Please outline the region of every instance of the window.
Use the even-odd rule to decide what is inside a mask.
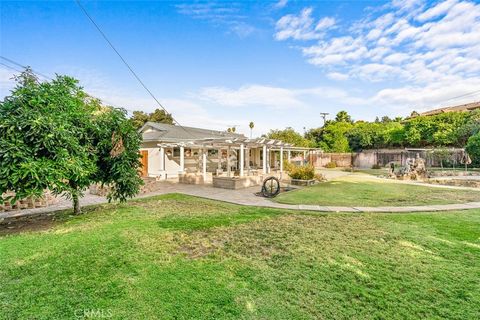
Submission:
[[[176,147],[178,148],[173,148],[173,156],[176,157],[180,157],[180,148]]]

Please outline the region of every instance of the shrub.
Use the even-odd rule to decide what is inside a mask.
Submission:
[[[327,163],[325,167],[328,168],[335,168],[337,167],[337,163],[334,161]]]
[[[287,170],[289,174],[292,179],[307,180],[311,180],[315,178],[315,168],[311,165],[297,166],[293,164],[290,164],[286,167],[288,168]]]
[[[479,165],[480,163],[480,133],[476,133],[478,134],[471,136],[468,140],[466,147],[466,150],[470,156],[472,161],[474,165]]]
[[[382,167],[378,164],[374,164],[372,167],[372,169],[381,169]]]

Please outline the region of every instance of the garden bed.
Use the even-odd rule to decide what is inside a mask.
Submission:
[[[313,179],[308,180],[298,179],[291,179],[291,183],[292,185],[301,186],[309,186],[313,185],[317,183],[317,180]]]

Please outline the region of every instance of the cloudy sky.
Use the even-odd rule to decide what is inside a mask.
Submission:
[[[321,125],[320,112],[334,113],[345,109],[356,119],[372,120],[377,116],[406,116],[413,110],[422,111],[442,106],[480,100],[480,1],[455,0],[437,1],[407,0],[379,1],[283,1],[278,2],[190,1],[82,1],[83,5],[150,89],[182,125],[221,129],[235,125],[240,132],[248,132],[248,122],[255,121],[257,136],[273,128],[293,127],[299,131]],[[67,74],[78,78],[87,91],[108,103],[131,110],[153,111],[157,106],[130,73],[73,1],[1,1],[0,52],[4,56],[46,75]],[[13,85],[11,78],[15,71],[5,66],[19,68],[5,60],[0,60],[0,98],[8,94]]]

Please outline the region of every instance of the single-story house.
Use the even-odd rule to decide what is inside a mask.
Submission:
[[[205,129],[172,125],[152,122],[148,122],[139,130],[143,139],[141,150],[143,168],[142,175],[162,179],[177,179],[181,182],[192,183],[203,183],[212,181],[212,177],[230,177],[263,176],[269,174],[283,172],[283,163],[284,159],[290,162],[291,152],[302,154],[305,161],[308,152],[313,149],[297,147],[279,140],[260,138],[251,139],[241,134]]]
[[[465,112],[477,110],[480,110],[480,101],[476,101],[478,102],[474,102],[460,105],[444,107],[432,110],[418,114],[421,116],[429,116],[436,115],[449,112]]]

